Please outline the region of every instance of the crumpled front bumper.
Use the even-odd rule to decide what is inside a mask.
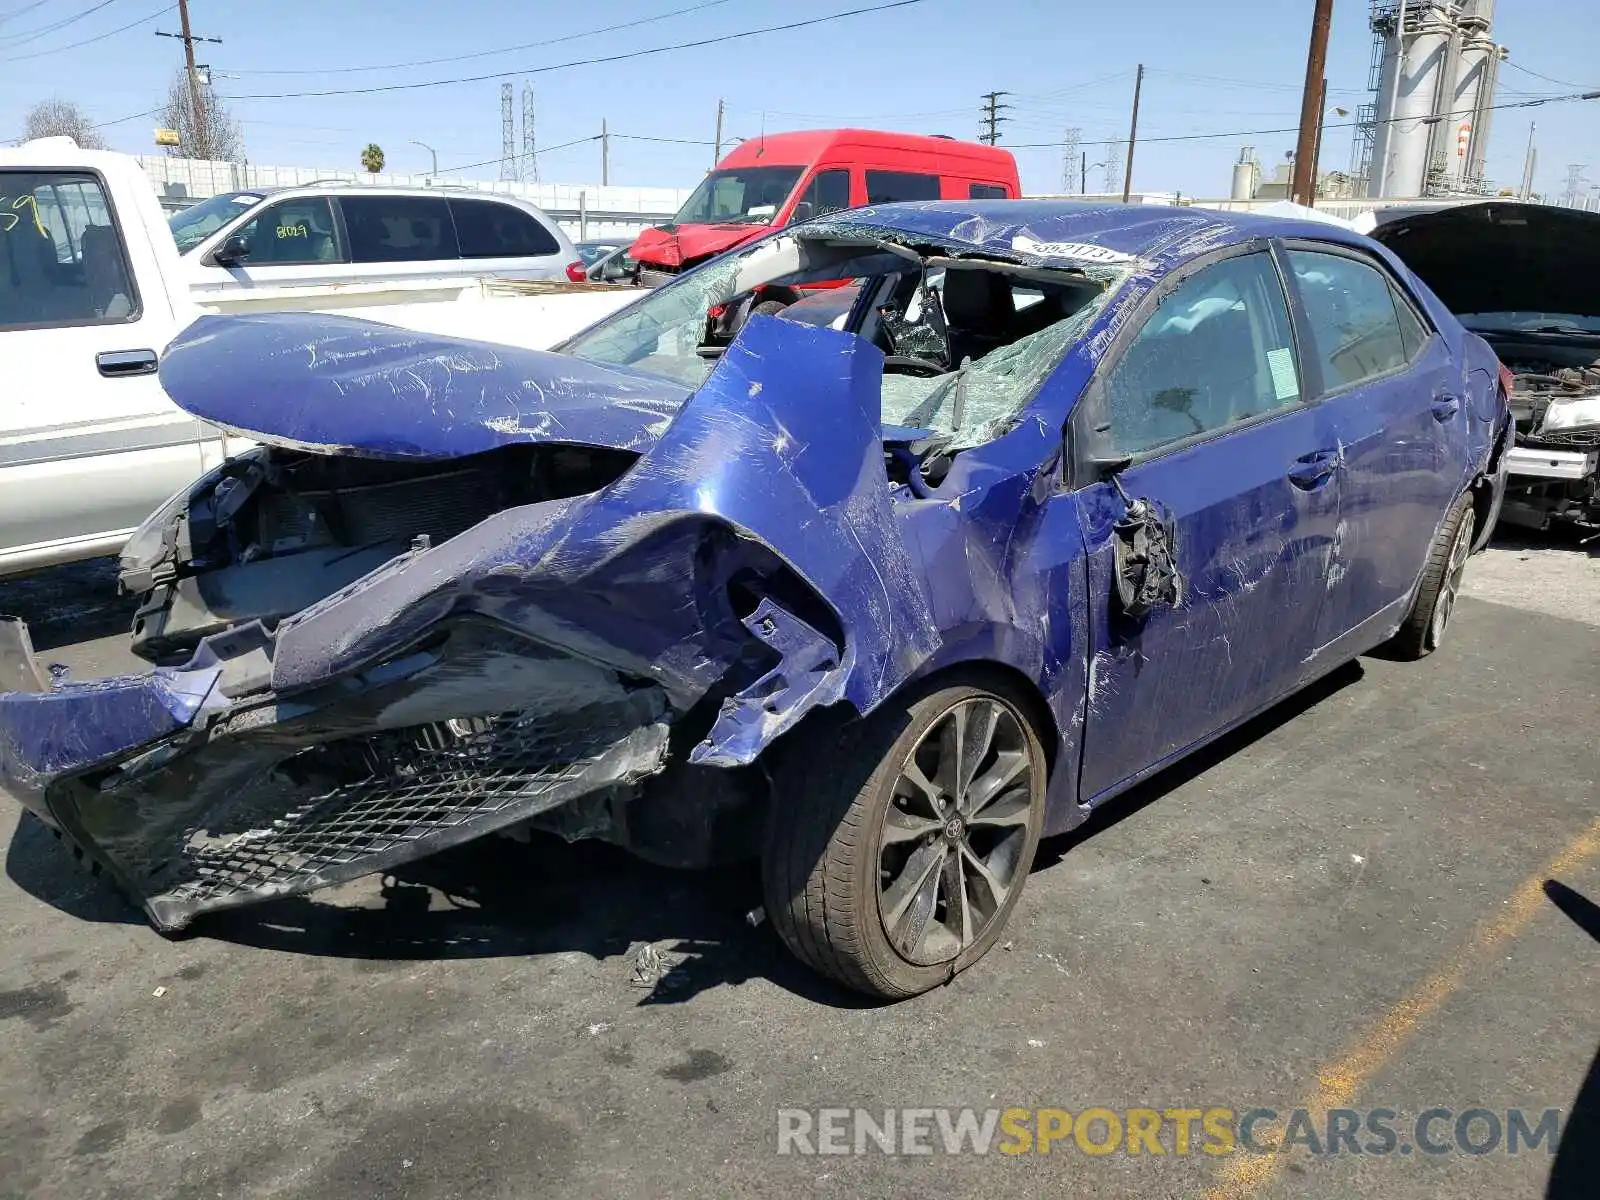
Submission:
[[[746,765],[813,708],[843,700],[867,713],[940,645],[927,594],[890,502],[879,422],[880,354],[853,336],[755,317],[653,448],[619,481],[590,496],[505,510],[453,539],[403,554],[269,630],[256,621],[207,637],[184,666],[92,682],[54,682],[34,661],[21,621],[0,623],[0,790],[48,821],[138,898],[158,929],[180,929],[199,913],[305,891],[384,869],[527,820],[574,798],[630,787],[664,769],[675,726],[693,731],[687,762],[716,768]]]
[[[487,627],[459,624],[438,647],[295,703],[261,693],[231,699],[226,693],[255,673],[250,664],[271,642],[256,626],[231,646],[204,645],[188,668],[0,695],[0,790],[53,826],[140,901],[157,929],[180,930],[200,913],[314,889],[398,865],[498,830],[605,787],[623,787],[662,769],[670,727],[660,690],[625,687],[605,671],[566,660]],[[41,679],[20,621],[0,621],[4,686]],[[474,710],[460,703],[459,690],[473,680],[487,683],[488,707],[499,705],[509,676],[524,707],[483,716],[414,717]],[[546,687],[529,686],[529,668],[541,666]]]

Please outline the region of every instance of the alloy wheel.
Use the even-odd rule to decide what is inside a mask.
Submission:
[[[1034,782],[1028,742],[1020,717],[999,699],[979,696],[960,700],[933,721],[907,756],[895,780],[891,801],[885,810],[878,838],[879,915],[889,943],[910,963],[926,966],[952,961],[981,938],[1029,867],[1020,859],[1028,840]]]
[[[1451,547],[1449,560],[1435,603],[1431,625],[1431,643],[1435,649],[1440,644],[1452,615],[1471,550],[1474,525],[1473,515],[1470,510],[1464,514]]]

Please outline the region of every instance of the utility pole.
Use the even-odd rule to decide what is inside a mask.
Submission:
[[[205,107],[195,58],[194,45],[197,41],[218,44],[222,44],[222,39],[192,35],[187,0],[178,0],[180,23],[180,34],[173,34],[157,31],[157,36],[178,38],[184,44],[187,79],[195,137],[202,144],[193,148],[202,152],[197,157],[209,158],[211,149],[205,119]]]
[[[1081,153],[1080,190],[1080,194],[1087,194],[1087,186],[1088,178],[1087,174],[1089,167],[1087,160],[1087,151]]]
[[[715,134],[713,168],[720,161],[723,135],[724,101],[720,96],[717,105],[715,129]]]
[[[1317,182],[1317,166],[1320,162],[1320,158],[1324,136],[1328,89],[1326,76],[1321,81],[1319,96],[1318,120],[1315,145],[1313,153],[1313,161],[1312,194],[1315,198]]]
[[[1143,78],[1145,74],[1145,66],[1140,63],[1137,72],[1129,140],[1127,150],[1122,202],[1127,205],[1131,200],[1132,181]]]
[[[1002,111],[1009,109],[1011,105],[999,102],[1011,93],[1003,91],[996,91],[982,95],[984,103],[980,111],[980,133],[979,140],[993,146],[999,141],[999,126],[1011,119],[1000,115]]]
[[[602,186],[609,185],[609,137],[607,120],[603,117],[602,124],[601,140],[602,146]]]
[[[1518,195],[1521,200],[1526,201],[1531,197],[1537,158],[1537,153],[1535,140],[1536,128],[1536,122],[1530,122],[1527,148],[1525,156],[1524,168]]]
[[[1291,188],[1291,200],[1302,205],[1314,206],[1315,198],[1317,162],[1317,135],[1323,92],[1332,10],[1332,0],[1316,0],[1302,101],[1301,115]]]

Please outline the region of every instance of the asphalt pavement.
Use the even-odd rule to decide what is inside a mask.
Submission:
[[[768,926],[746,921],[760,894],[753,870],[690,875],[649,868],[597,844],[487,842],[391,876],[212,920],[187,941],[165,941],[107,884],[80,871],[40,824],[0,811],[0,1197],[142,1197],[927,1196],[1538,1197],[1600,1196],[1600,613],[1600,561],[1576,546],[1511,544],[1475,561],[1449,645],[1420,664],[1363,659],[1103,811],[1082,830],[1045,844],[1002,948],[948,986],[898,1006],[873,1005],[820,982],[788,958]],[[780,1111],[868,1109],[989,1109],[1275,1111],[1326,1131],[1328,1110],[1395,1109],[1400,1136],[1394,1153],[1313,1154],[1303,1140],[1277,1154],[1178,1152],[1169,1124],[1159,1153],[1090,1153],[1070,1136],[1037,1154],[929,1154],[779,1154]],[[109,567],[92,564],[0,587],[0,609],[29,616],[44,655],[88,676],[132,665]],[[1414,1117],[1428,1109],[1561,1112],[1564,1134],[1531,1150],[1430,1154],[1413,1144]],[[1536,567],[1547,550],[1577,599],[1554,610]],[[639,969],[646,943],[661,955],[661,969]],[[1487,1144],[1482,1116],[1466,1141]],[[1087,1145],[1109,1140],[1101,1117]]]

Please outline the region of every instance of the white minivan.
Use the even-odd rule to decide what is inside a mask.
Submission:
[[[374,292],[391,287],[403,291],[490,276],[520,279],[584,280],[585,268],[570,239],[548,215],[521,199],[466,189],[381,187],[334,181],[291,188],[234,192],[216,196],[168,218],[196,302],[203,306],[248,307],[251,294],[279,308],[285,291],[316,291],[318,308],[329,308],[327,288],[336,285],[355,303],[383,302]]]

